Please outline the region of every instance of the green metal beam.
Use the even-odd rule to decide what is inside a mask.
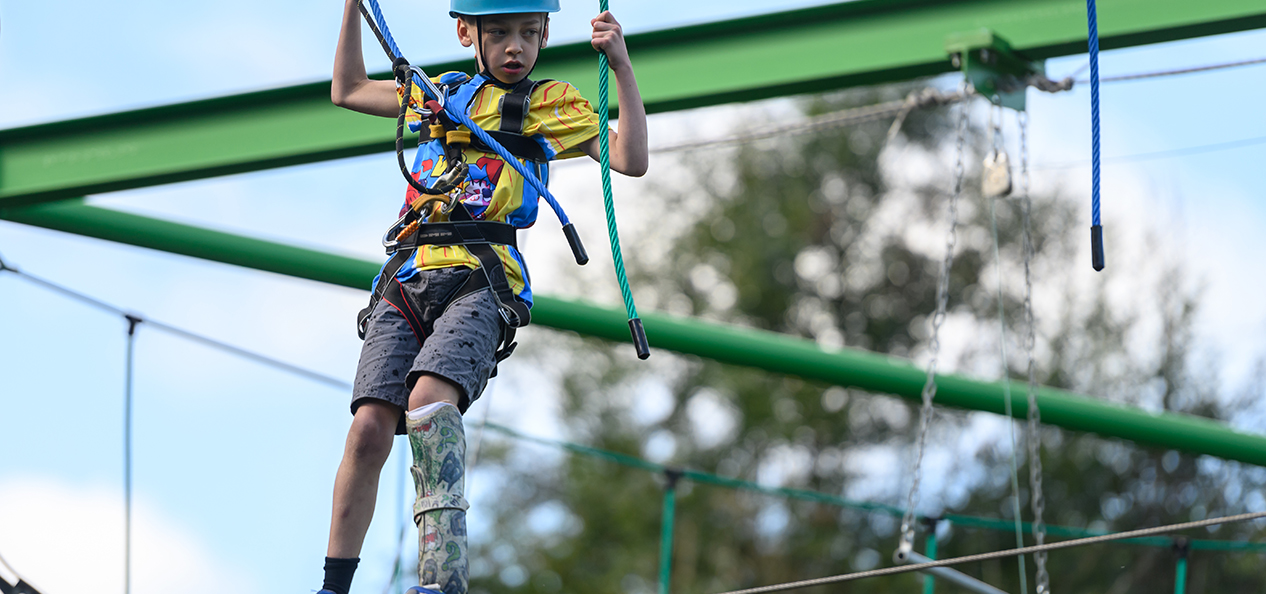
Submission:
[[[644,100],[651,113],[901,80],[953,71],[944,45],[949,35],[988,28],[1009,42],[1031,60],[1086,52],[1085,6],[1083,0],[861,0],[845,3],[632,35],[628,39]],[[12,206],[393,150],[394,124],[337,108],[330,104],[328,81],[285,88],[0,131],[0,206]],[[1108,49],[1266,27],[1266,3],[1256,0],[1100,0],[1098,15],[1101,47]],[[545,49],[538,75],[572,82],[591,97],[597,87],[597,60],[588,42]],[[427,65],[428,72],[473,68],[471,60]]]
[[[365,290],[381,264],[84,205],[77,200],[17,209],[0,209],[2,219]],[[646,313],[643,318],[651,345],[658,348],[822,382],[919,400],[926,373],[908,361],[853,349],[827,350],[805,339],[770,332],[675,317],[658,313]],[[1266,436],[1240,433],[1208,419],[1170,413],[1156,414],[1109,404],[1053,388],[1042,388],[1038,396],[1043,422],[1063,428],[1130,440],[1141,444],[1266,466]],[[537,296],[532,314],[535,324],[615,341],[628,341],[628,326],[623,311],[570,300]],[[1005,415],[1005,388],[1002,383],[981,381],[944,373],[937,377],[938,404]],[[1026,385],[1015,382],[1010,389],[1014,417],[1027,418]]]

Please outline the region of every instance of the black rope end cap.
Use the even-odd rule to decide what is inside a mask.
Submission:
[[[397,58],[393,61],[392,68],[392,72],[396,79],[402,83],[408,78],[410,65],[409,61],[402,56]]]
[[[1095,271],[1102,271],[1105,266],[1102,229],[1102,225],[1093,225],[1091,229],[1092,265]]]
[[[639,317],[628,320],[633,340],[637,355],[640,360],[646,360],[650,355],[649,344],[642,322]]]
[[[576,261],[578,265],[584,265],[588,263],[589,258],[576,229],[570,222],[563,226],[563,230]]]

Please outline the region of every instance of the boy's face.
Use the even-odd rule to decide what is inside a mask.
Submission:
[[[543,13],[522,13],[515,14],[490,15],[482,17],[482,44],[478,39],[478,30],[474,17],[462,17],[457,20],[459,42],[466,47],[475,47],[477,56],[494,77],[506,84],[517,83],[526,77],[538,58],[540,49],[548,38],[548,22]]]

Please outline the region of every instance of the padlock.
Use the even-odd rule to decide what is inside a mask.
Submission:
[[[1010,194],[1012,190],[1012,180],[1007,153],[995,150],[990,152],[983,161],[982,192],[986,198],[1004,197]]]

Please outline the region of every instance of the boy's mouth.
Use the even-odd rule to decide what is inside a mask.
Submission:
[[[502,69],[508,73],[512,74],[516,74],[523,70],[523,66],[520,62],[512,60],[503,64]]]

